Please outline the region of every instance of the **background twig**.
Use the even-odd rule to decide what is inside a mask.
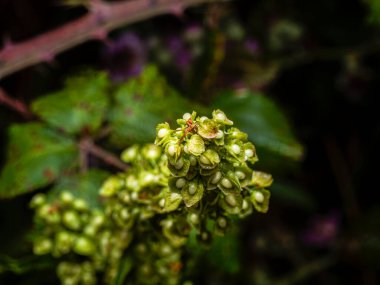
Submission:
[[[61,27],[19,44],[9,45],[0,52],[0,79],[19,70],[43,61],[50,60],[59,53],[72,47],[82,43],[90,39],[95,39],[113,29],[126,24],[140,21],[156,15],[172,12],[178,14],[178,11],[186,8],[192,6],[206,2],[211,2],[217,0],[158,0],[154,1],[150,0],[136,0],[130,1],[110,3],[100,2],[84,16]]]
[[[22,101],[15,99],[11,98],[1,87],[0,89],[0,104],[7,106],[12,109],[16,111],[21,114],[24,118],[29,119],[32,117],[32,113],[31,113],[26,105]]]

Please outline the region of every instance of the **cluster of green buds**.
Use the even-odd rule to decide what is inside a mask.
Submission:
[[[74,197],[71,193],[64,191],[55,200],[49,199],[43,194],[38,194],[31,200],[31,207],[35,209],[36,238],[34,244],[34,253],[38,255],[49,254],[60,260],[57,271],[63,285],[89,285],[97,283],[96,277],[102,277],[103,284],[113,284],[123,272],[127,285],[144,284],[179,284],[184,260],[184,248],[191,237],[196,237],[201,243],[209,243],[215,235],[223,235],[231,223],[231,216],[243,217],[251,213],[254,207],[259,212],[267,213],[270,193],[266,188],[272,183],[272,177],[266,173],[252,170],[252,165],[258,160],[254,145],[248,141],[246,134],[235,127],[222,111],[217,110],[212,113],[212,118],[198,117],[195,112],[184,114],[182,119],[177,120],[179,127],[173,130],[167,123],[157,125],[157,137],[155,143],[142,146],[134,145],[125,150],[120,158],[130,166],[125,172],[110,176],[103,184],[100,190],[102,209],[93,209],[87,206],[86,201]],[[131,261],[128,269],[122,268],[127,259]]]
[[[63,285],[78,285],[76,284],[89,285],[96,284],[96,274],[103,271],[105,279],[114,278],[117,271],[119,262],[125,247],[126,234],[114,228],[101,209],[91,209],[83,199],[74,197],[73,194],[67,191],[62,191],[58,198],[48,197],[44,194],[36,194],[31,201],[30,205],[35,211],[34,224],[35,222],[35,235],[33,247],[34,254],[39,255],[44,255],[49,254],[60,261],[57,268],[57,273]]]
[[[171,203],[171,196],[177,197],[176,206],[180,209],[184,205],[192,222],[198,229],[201,235],[207,236],[205,223],[211,218],[215,223],[215,231],[222,233],[228,227],[230,215],[237,215],[243,217],[251,213],[253,208],[260,212],[267,212],[270,194],[265,188],[271,185],[272,181],[271,175],[265,173],[251,170],[251,166],[258,160],[255,147],[252,143],[248,141],[247,134],[234,127],[232,122],[221,110],[214,110],[211,118],[203,116],[199,118],[196,113],[185,113],[182,119],[177,119],[178,128],[171,129],[168,123],[159,124],[156,129],[157,135],[155,143],[163,148],[168,160],[168,167],[171,173],[169,181],[170,194],[166,200],[170,210],[174,210]]]

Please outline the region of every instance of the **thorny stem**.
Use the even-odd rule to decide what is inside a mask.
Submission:
[[[127,24],[140,21],[160,14],[171,13],[177,14],[185,9],[185,8],[206,2],[213,2],[218,0],[131,0],[133,1],[114,2],[109,3],[100,1],[96,1],[86,15],[61,27],[21,43],[17,44],[8,44],[0,53],[0,79],[19,70],[37,63],[50,60],[59,53],[84,42],[90,39],[103,39],[106,35],[108,31]]]
[[[95,145],[89,138],[85,138],[80,141],[79,146],[81,152],[91,154],[101,159],[106,162],[106,163],[122,170],[126,170],[129,166],[117,158],[114,154],[105,150],[100,147]]]
[[[32,118],[33,115],[32,114],[29,110],[27,106],[22,101],[15,99],[11,98],[1,87],[0,89],[0,104],[1,104],[5,105],[21,114],[24,118],[28,119]]]

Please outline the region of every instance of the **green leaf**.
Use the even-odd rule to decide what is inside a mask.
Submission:
[[[113,285],[121,285],[125,284],[125,280],[128,274],[132,269],[134,264],[133,259],[131,256],[127,256],[125,257],[124,257],[120,264],[117,275],[114,282],[113,281]]]
[[[76,174],[71,176],[62,176],[57,182],[56,186],[49,192],[49,196],[52,200],[64,191],[72,193],[74,197],[83,199],[92,208],[100,208],[99,190],[105,180],[110,174],[105,171],[96,169],[92,169],[85,173]]]
[[[76,134],[82,132],[88,132],[92,133],[100,127],[103,121],[109,102],[107,91],[108,83],[106,74],[102,73],[88,73],[75,77],[71,78],[67,81],[64,89],[40,98],[33,102],[32,109],[36,114],[49,124],[71,134]]]
[[[139,76],[130,80],[125,84],[121,85],[114,95],[114,105],[110,113],[109,119],[112,129],[112,134],[111,141],[118,146],[124,146],[132,141],[136,143],[153,141],[156,134],[155,128],[157,124],[167,121],[168,123],[175,122],[176,117],[181,117],[183,113],[192,111],[199,108],[182,97],[172,88],[167,84],[166,80],[162,77],[154,66],[147,66]]]
[[[11,197],[35,190],[38,188],[46,186],[53,182],[61,175],[63,171],[70,169],[75,163],[78,156],[77,148],[74,141],[38,123],[29,123],[31,124],[15,125],[11,126],[9,130],[9,141],[7,153],[7,161],[0,175],[0,198],[7,198]]]
[[[231,230],[226,233],[223,237],[216,236],[207,255],[208,260],[212,263],[215,267],[223,272],[231,273],[238,273],[241,266],[239,252],[240,252],[239,243],[239,239],[238,234],[236,230]]]
[[[234,125],[248,134],[250,139],[256,146],[265,148],[277,154],[297,160],[301,159],[303,152],[303,147],[294,136],[290,126],[284,114],[272,100],[266,96],[261,94],[248,92],[238,95],[232,92],[224,92],[216,99],[213,106],[222,109],[230,119],[234,120]]]

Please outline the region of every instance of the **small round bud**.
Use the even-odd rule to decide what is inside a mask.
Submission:
[[[162,246],[161,249],[161,254],[165,256],[166,256],[172,253],[172,248],[168,245],[166,244]]]
[[[201,155],[200,158],[199,157],[201,163],[206,165],[211,164],[211,162],[205,155]]]
[[[43,205],[46,201],[46,198],[44,194],[40,193],[38,194],[36,194],[32,199],[30,203],[30,206],[33,208],[39,207]]]
[[[179,159],[178,159],[174,166],[177,170],[181,169],[183,167],[184,163],[184,161],[182,157]]]
[[[173,144],[169,146],[167,150],[167,151],[170,156],[174,156],[176,154],[178,147],[175,145]]]
[[[81,225],[80,218],[76,212],[71,210],[70,210],[63,212],[62,220],[64,225],[68,228],[72,230],[76,230],[80,229]]]
[[[37,255],[43,255],[48,253],[51,252],[52,248],[53,248],[53,244],[51,240],[47,238],[43,238],[43,239],[38,240],[34,243],[33,250],[34,254]]]
[[[119,212],[120,216],[121,219],[125,221],[129,219],[130,215],[129,211],[127,211],[129,210],[125,208],[123,209]]]
[[[222,217],[220,217],[217,219],[217,223],[220,228],[225,228],[227,226],[227,222],[226,218]]]
[[[245,152],[245,156],[248,158],[250,158],[254,156],[254,151],[251,149],[246,149]]]
[[[74,208],[79,211],[82,211],[87,209],[88,207],[86,202],[82,199],[75,199],[73,203]]]
[[[138,193],[136,192],[132,192],[131,195],[131,199],[133,200],[137,200],[138,198]]]
[[[235,144],[234,143],[231,147],[232,152],[235,154],[239,154],[241,151],[241,149],[239,145]]]
[[[209,118],[205,116],[203,116],[200,118],[200,122],[203,122]]]
[[[158,131],[157,136],[157,137],[161,139],[165,137],[169,132],[169,130],[165,128],[162,128]]]
[[[264,202],[265,198],[263,194],[261,192],[255,191],[254,193],[254,197],[257,202],[260,203]]]
[[[243,200],[242,207],[243,210],[247,210],[249,207],[249,205],[247,201],[245,200]]]
[[[186,113],[183,115],[183,119],[187,121],[188,120],[191,118],[191,114],[190,113]]]
[[[85,237],[78,237],[75,241],[73,249],[77,254],[88,256],[92,255],[95,251],[95,246],[94,244],[89,238]]]
[[[246,176],[244,172],[240,171],[235,171],[235,176],[240,180],[242,180],[246,178]]]
[[[232,188],[233,186],[231,182],[228,178],[223,178],[221,181],[221,185],[226,188]]]
[[[189,216],[189,218],[190,222],[194,224],[198,224],[199,222],[199,215],[195,213],[191,213]]]
[[[191,155],[189,157],[190,164],[191,166],[195,166],[197,164],[197,160],[195,156]]]
[[[225,133],[221,130],[218,130],[216,137],[218,139],[219,139],[223,138],[224,134]]]
[[[165,206],[165,199],[163,198],[159,200],[159,203],[158,203],[161,208],[164,208]]]
[[[224,113],[220,112],[218,112],[215,117],[216,119],[222,121],[226,120],[226,115]]]
[[[232,207],[235,207],[237,204],[236,198],[232,195],[227,195],[225,199],[226,203]]]
[[[195,183],[191,183],[189,186],[188,192],[190,195],[194,195],[195,194],[197,189],[197,185]]]
[[[68,204],[72,202],[73,202],[74,198],[72,194],[73,193],[71,193],[67,191],[63,191],[60,196],[60,199],[63,203]]]
[[[186,183],[186,179],[182,178],[180,178],[176,180],[176,187],[180,189],[184,187]]]
[[[211,181],[212,184],[217,184],[220,180],[222,176],[222,173],[219,171],[218,171],[212,176]]]

